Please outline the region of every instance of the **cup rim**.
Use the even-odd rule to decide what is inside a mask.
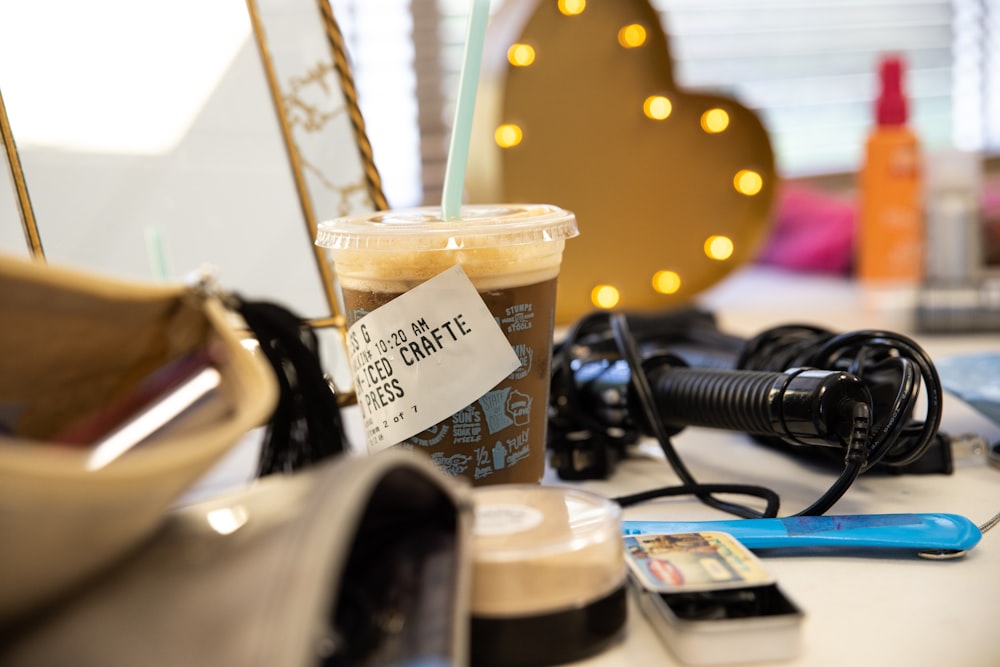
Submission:
[[[461,207],[461,218],[457,220],[442,220],[440,207],[425,206],[344,216],[321,222],[318,226],[316,245],[336,250],[396,251],[407,250],[444,250],[474,247],[495,247],[560,241],[577,236],[579,232],[574,213],[554,205],[513,203],[509,204],[470,204]]]

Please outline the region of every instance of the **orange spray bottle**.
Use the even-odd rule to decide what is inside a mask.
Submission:
[[[860,198],[856,250],[856,274],[860,280],[902,284],[915,284],[922,279],[924,232],[922,202],[922,177],[920,144],[917,136],[908,125],[907,100],[903,90],[903,60],[891,55],[883,59],[880,65],[880,88],[876,106],[876,122],[867,139],[859,182]]]

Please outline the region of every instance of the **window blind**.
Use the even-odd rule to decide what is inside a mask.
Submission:
[[[851,171],[859,164],[865,136],[872,121],[879,56],[888,53],[902,54],[908,64],[904,83],[911,102],[911,120],[927,149],[954,147],[997,153],[1000,149],[1000,0],[652,0],[669,35],[676,83],[686,88],[725,92],[757,111],[768,130],[781,174],[792,177]],[[347,18],[349,49],[354,44],[355,74],[362,108],[390,201],[395,206],[438,202],[470,0],[333,0],[335,11]]]
[[[750,3],[734,0],[658,0],[653,4],[660,10],[669,35],[673,36],[677,79],[680,85],[724,89],[758,112],[770,133],[780,168],[785,174],[798,175],[850,170],[860,163],[864,139],[873,121],[873,101],[878,85],[878,61],[884,53],[901,53],[907,64],[904,82],[910,101],[910,120],[927,148],[959,143],[971,149],[981,138],[968,131],[982,122],[975,104],[968,103],[983,77],[974,70],[978,22],[967,15],[975,3],[946,0],[890,0],[872,1],[774,0]],[[963,95],[955,94],[959,84],[964,88]]]

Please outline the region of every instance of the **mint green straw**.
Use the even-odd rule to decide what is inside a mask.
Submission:
[[[481,64],[484,40],[489,13],[489,0],[473,0],[469,21],[462,68],[460,74],[454,121],[447,160],[443,187],[442,206],[442,218],[447,221],[461,218],[461,203],[467,164],[473,114]]]
[[[162,229],[157,225],[149,225],[145,227],[145,236],[147,255],[153,277],[160,282],[168,282],[170,274]]]

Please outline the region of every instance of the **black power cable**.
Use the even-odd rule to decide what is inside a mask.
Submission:
[[[699,484],[674,450],[669,438],[687,425],[737,430],[790,445],[824,450],[842,461],[843,471],[826,493],[798,514],[823,514],[844,494],[858,476],[877,464],[902,466],[920,457],[935,436],[940,422],[942,390],[934,368],[926,354],[909,338],[888,332],[866,331],[838,335],[810,326],[777,327],[746,341],[720,333],[710,315],[700,311],[682,311],[663,316],[627,316],[603,311],[580,319],[556,349],[553,368],[549,448],[553,466],[565,480],[608,476],[629,445],[643,435],[655,437],[686,491],[712,506],[742,516],[775,516],[778,508],[770,502],[763,512],[717,498],[713,493],[742,493],[768,499],[769,490],[739,484],[724,490]],[[921,423],[909,419],[920,391],[922,378],[927,390],[927,414]],[[624,505],[677,491],[672,488],[619,499]]]
[[[935,367],[926,352],[912,340],[902,334],[878,330],[864,330],[839,334],[814,327],[801,325],[789,325],[768,330],[749,340],[736,363],[738,368],[751,370],[801,366],[844,370],[861,378],[869,388],[879,409],[874,416],[873,434],[867,470],[877,464],[892,467],[903,467],[919,459],[932,443],[940,425],[943,405],[943,389]],[[910,419],[922,387],[926,395],[926,408],[923,420]]]

